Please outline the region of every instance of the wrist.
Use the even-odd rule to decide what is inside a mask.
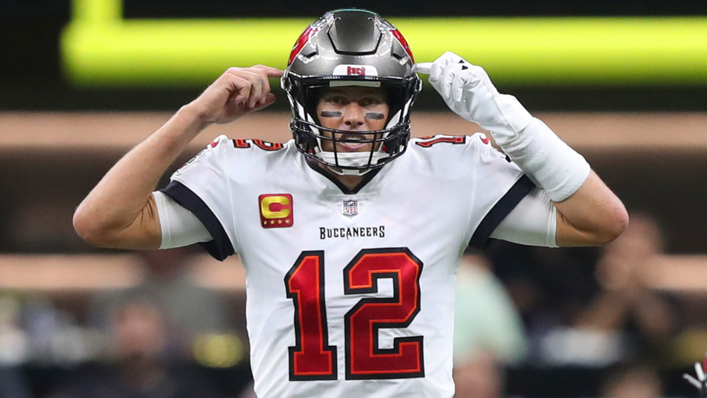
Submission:
[[[197,133],[202,131],[212,124],[213,122],[206,114],[206,113],[200,110],[199,107],[192,102],[180,108],[175,115],[175,118],[179,120],[191,129],[197,130]]]
[[[153,140],[158,140],[164,149],[175,156],[187,147],[186,146],[210,124],[200,119],[194,109],[188,106],[184,106],[177,111],[163,126],[150,137]]]
[[[526,128],[533,121],[533,117],[514,96],[496,93],[489,101],[492,101],[496,111],[491,113],[497,117],[487,117],[486,120],[479,122],[480,126],[489,131],[496,141],[501,147],[517,139],[518,134]]]

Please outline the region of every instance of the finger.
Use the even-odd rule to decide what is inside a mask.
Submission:
[[[429,81],[431,83],[437,83],[439,80],[442,74],[444,68],[443,67],[441,63],[435,62],[431,66],[430,70]]]
[[[267,81],[267,79],[263,79],[256,70],[251,68],[249,69],[240,69],[236,72],[238,76],[242,77],[248,81],[251,87],[247,101],[247,106],[251,108],[255,107],[256,103],[262,98],[263,92],[263,87],[264,81]]]
[[[260,110],[271,105],[275,102],[276,98],[276,96],[275,95],[271,93],[267,93],[260,102],[257,103],[255,108],[253,110],[255,111]]]
[[[467,87],[467,85],[471,86],[475,86],[474,82],[475,78],[471,72],[467,70],[462,70],[458,73],[457,73],[453,80],[451,88],[451,93],[452,99],[456,102],[461,102],[462,100],[464,91]]]
[[[226,73],[223,77],[226,81],[225,83],[230,94],[228,95],[233,97],[233,102],[237,105],[246,101],[250,95],[251,88],[252,86],[248,80],[239,75],[229,74],[231,73]]]
[[[419,63],[415,64],[415,69],[418,74],[430,74],[432,65],[433,65],[433,62],[425,62],[423,63]]]
[[[452,64],[456,64],[463,60],[461,57],[451,52],[446,52],[436,59],[433,63],[432,67],[430,71],[430,81],[437,81],[441,76],[441,72],[448,66]]]
[[[488,74],[483,67],[470,64],[471,71],[479,80],[479,82],[483,82],[492,93],[498,93],[497,89],[496,89],[491,80]]]
[[[429,80],[431,82],[438,82],[443,76],[446,67],[450,64],[442,60],[441,61],[441,57],[431,64]]]
[[[259,104],[263,104],[266,102],[267,94],[271,92],[271,87],[270,82],[268,78],[267,72],[263,69],[254,67],[252,68],[259,77],[262,86],[260,96],[255,105]]]
[[[448,64],[444,69],[441,79],[441,90],[442,97],[446,100],[451,99],[452,95],[452,85],[455,78],[457,74],[461,69],[461,65],[457,64]]]
[[[254,108],[266,94],[264,85],[268,85],[267,92],[269,92],[269,83],[268,79],[263,77],[259,73],[255,72],[248,71],[249,75],[248,76],[249,80],[253,86],[249,99],[248,104],[249,108]]]
[[[263,65],[256,65],[249,69],[259,75],[261,79],[262,87],[262,91],[259,99],[256,104],[265,104],[267,101],[267,94],[270,93],[272,88],[269,79],[271,77],[280,77],[285,73],[282,70],[275,68]]]
[[[456,54],[448,51],[438,58],[435,62],[439,62],[441,64],[445,67],[451,64],[457,64],[461,62],[466,62],[463,58]]]
[[[264,65],[257,65],[253,68],[257,68],[262,70],[265,71],[267,77],[282,77],[284,74],[284,70],[282,70],[272,67]]]

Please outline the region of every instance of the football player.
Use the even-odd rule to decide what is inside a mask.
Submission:
[[[614,240],[627,225],[627,214],[621,202],[599,179],[582,156],[561,141],[546,124],[532,116],[515,98],[498,92],[482,68],[448,52],[429,65],[430,81],[454,113],[487,129],[505,153],[493,149],[486,135],[450,136],[439,126],[440,135],[410,140],[410,111],[422,85],[409,47],[399,30],[378,15],[364,10],[338,10],[327,13],[308,27],[296,42],[285,71],[266,66],[228,69],[194,101],[180,109],[168,122],[118,162],[83,201],[73,217],[76,230],[87,241],[100,246],[136,249],[169,248],[200,242],[218,260],[238,252],[246,269],[247,317],[255,390],[260,397],[450,397],[455,393],[452,378],[452,342],[455,271],[466,245],[483,248],[490,238],[541,246],[598,245]],[[169,186],[153,193],[162,174],[195,136],[213,123],[228,123],[275,102],[268,79],[278,77],[291,105],[293,140],[283,144],[219,137],[172,176]]]

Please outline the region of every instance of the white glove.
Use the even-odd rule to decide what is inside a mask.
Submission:
[[[696,378],[688,374],[683,374],[683,378],[698,389],[700,398],[704,398],[707,397],[707,377],[705,374],[703,367],[700,363],[695,363]]]
[[[554,202],[561,202],[575,193],[587,178],[591,168],[584,158],[565,143],[547,126],[541,120],[533,118],[514,96],[499,93],[483,68],[469,63],[454,53],[446,52],[431,64],[429,81],[442,97],[450,109],[466,120],[474,122],[491,133],[496,142],[510,158],[517,165],[538,185],[545,190]],[[417,64],[417,72],[424,73],[427,68],[427,64]]]
[[[466,120],[474,122],[490,132],[498,144],[503,147],[505,143],[515,138],[517,134],[530,124],[534,117],[511,95],[500,94],[492,83],[488,75],[482,67],[470,64],[459,56],[451,52],[446,52],[432,63],[430,72],[429,81],[442,97],[451,110]]]

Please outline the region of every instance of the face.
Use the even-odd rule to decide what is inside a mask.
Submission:
[[[362,134],[368,131],[383,130],[389,115],[389,107],[385,100],[385,94],[379,88],[359,87],[339,87],[325,89],[317,105],[316,111],[322,127],[350,131],[350,134],[337,134],[337,139],[355,140],[360,139],[375,139],[374,134]],[[369,143],[350,143],[337,142],[336,152],[361,152],[370,151],[373,144]],[[322,151],[334,151],[333,142],[326,140],[322,140]],[[323,132],[327,137],[332,135],[328,132]]]

